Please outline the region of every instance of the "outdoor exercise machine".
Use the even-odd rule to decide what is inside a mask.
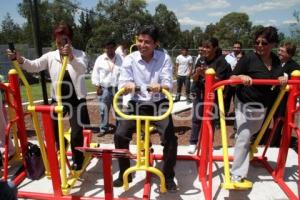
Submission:
[[[26,93],[28,102],[28,106],[27,109],[31,117],[33,125],[37,138],[38,143],[40,147],[41,154],[45,168],[45,175],[49,177],[50,176],[49,167],[49,163],[47,159],[45,147],[43,140],[42,134],[41,133],[41,129],[38,120],[37,114],[34,110],[30,109],[34,106],[34,104],[31,87],[30,86],[21,69],[16,59],[11,60],[11,61],[17,73],[25,88]],[[15,50],[15,48],[13,43],[9,43],[9,48],[13,53]]]
[[[166,192],[165,178],[162,172],[156,168],[150,165],[150,133],[153,128],[149,125],[151,121],[159,121],[166,118],[171,114],[173,107],[173,99],[171,94],[167,90],[163,89],[161,91],[166,97],[169,102],[169,106],[167,111],[163,114],[159,116],[152,116],[132,115],[128,115],[122,112],[118,106],[118,100],[120,95],[124,94],[125,90],[126,89],[122,88],[116,94],[113,100],[113,106],[116,113],[121,117],[126,120],[136,120],[136,135],[137,149],[136,156],[137,158],[136,165],[127,169],[124,173],[123,176],[124,185],[123,186],[126,191],[128,188],[128,175],[136,171],[141,171],[141,170],[145,171],[150,172],[156,175],[160,178],[160,192]],[[144,121],[144,134],[142,137],[142,121]]]
[[[8,100],[8,104],[16,110],[16,118],[10,121],[8,124],[6,132],[6,142],[5,146],[7,149],[8,141],[8,134],[13,124],[16,123],[18,127],[18,136],[14,138],[19,138],[22,151],[22,156],[26,155],[28,147],[28,142],[27,140],[24,116],[18,82],[13,79],[19,80],[18,79],[17,73],[25,86],[29,103],[28,109],[33,118],[33,122],[39,143],[44,163],[48,168],[48,172],[46,169],[46,175],[49,179],[51,177],[54,193],[48,195],[46,194],[25,192],[19,191],[19,197],[28,198],[44,199],[42,198],[51,199],[56,196],[59,197],[68,194],[80,176],[87,166],[92,157],[88,153],[86,154],[82,170],[78,171],[73,171],[69,170],[70,174],[68,177],[66,168],[70,165],[67,160],[67,155],[71,155],[66,151],[65,142],[65,138],[70,142],[70,131],[64,132],[63,121],[63,107],[61,97],[61,85],[68,62],[68,57],[64,55],[62,69],[60,72],[57,87],[57,106],[51,105],[42,105],[34,106],[31,89],[25,77],[16,60],[11,60],[16,70],[12,70],[9,75],[13,81],[11,87],[15,87],[11,90],[2,83],[1,88],[5,89],[6,99]],[[51,116],[56,112],[58,116],[59,136],[59,154],[56,149],[54,138],[53,122]],[[45,133],[46,148],[43,139],[40,133],[40,127],[37,118],[37,113],[40,112],[42,116]],[[84,146],[96,145],[98,144],[91,144],[91,131],[85,130],[83,131],[84,139]],[[26,178],[26,163],[24,160],[24,171],[20,174],[21,178],[18,176],[16,181],[14,181],[17,185]],[[4,175],[6,181],[7,179],[7,150],[6,148],[4,163]],[[10,96],[12,96],[15,103],[10,103]],[[9,46],[12,51],[14,51],[14,47],[12,43]],[[48,165],[50,159],[51,166]],[[12,95],[8,95],[10,91]]]
[[[228,80],[215,82],[215,71],[212,69],[208,69],[205,74],[205,93],[203,119],[201,130],[201,141],[198,145],[198,151],[197,153],[200,157],[199,174],[199,178],[203,188],[204,194],[206,199],[212,199],[212,165],[213,161],[224,161],[224,182],[221,186],[225,189],[248,189],[252,187],[252,182],[247,182],[243,184],[238,184],[231,182],[229,168],[229,160],[233,160],[233,157],[228,155],[228,151],[226,127],[223,97],[222,91],[225,85],[235,85],[242,84],[242,80]],[[293,71],[291,80],[289,80],[286,87],[282,88],[257,137],[251,148],[250,154],[257,153],[257,147],[260,141],[269,125],[272,118],[281,100],[286,92],[288,91],[288,99],[286,107],[286,113],[279,152],[277,160],[277,164],[274,170],[267,160],[266,153],[269,146],[278,122],[276,122],[271,133],[262,155],[260,156],[252,156],[255,161],[262,163],[262,164],[272,176],[275,182],[277,183],[290,199],[299,199],[300,195],[300,183],[298,179],[298,194],[295,194],[284,181],[284,173],[289,146],[291,139],[291,133],[294,129],[296,132],[299,139],[300,131],[294,123],[294,116],[297,111],[296,106],[296,98],[300,95],[299,91],[300,79],[300,71]],[[221,132],[223,152],[223,156],[217,155],[213,155],[213,150],[212,146],[213,140],[213,135],[211,118],[211,114],[215,98],[215,91],[216,89],[219,102]],[[278,80],[255,79],[251,81],[253,85],[280,85]],[[300,158],[298,153],[298,163],[300,162]],[[298,149],[300,145],[298,139]],[[298,174],[300,169],[298,164]]]
[[[3,174],[3,178],[6,182],[9,178],[8,167],[9,163],[8,161],[9,137],[11,129],[16,126],[13,131],[14,137],[14,142],[16,149],[16,155],[18,160],[20,160],[23,166],[17,175],[12,180],[17,186],[21,182],[26,178],[26,174],[27,164],[23,156],[26,155],[28,150],[28,143],[26,135],[26,129],[24,119],[24,114],[21,101],[21,96],[19,88],[19,83],[17,73],[15,70],[10,70],[8,74],[8,83],[0,83],[0,90],[4,92],[5,105],[7,105],[9,110],[9,117],[7,121],[7,125],[4,133],[0,133],[5,135],[5,145],[4,143],[5,149],[4,153]]]

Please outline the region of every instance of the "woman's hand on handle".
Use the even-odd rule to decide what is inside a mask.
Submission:
[[[242,80],[242,83],[246,86],[251,86],[252,84],[252,78],[250,76],[244,75],[233,75],[229,78],[232,79],[238,79]]]
[[[23,64],[24,62],[24,58],[18,53],[20,52],[9,50],[11,49],[7,49],[6,51],[9,59],[13,61],[14,60],[18,60],[16,61],[20,64]]]
[[[288,80],[288,76],[286,75],[278,77],[279,82],[281,86],[285,86],[287,84]]]

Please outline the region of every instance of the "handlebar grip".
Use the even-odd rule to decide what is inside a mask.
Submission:
[[[9,42],[8,45],[10,51],[14,53],[15,53],[15,47],[13,42]],[[13,61],[17,60],[16,56],[15,58],[11,59]]]
[[[146,90],[149,92],[151,92],[152,91],[150,85],[149,87],[148,85]],[[160,89],[159,92],[162,92],[162,87],[160,85]]]
[[[135,92],[141,92],[141,87],[139,86],[135,86]]]
[[[13,52],[14,50],[15,52],[15,47],[13,42],[9,42],[8,44],[9,48],[9,50]]]

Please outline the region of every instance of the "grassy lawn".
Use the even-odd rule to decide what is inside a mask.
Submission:
[[[41,84],[32,84],[31,87],[33,99],[34,101],[37,100],[42,100],[43,98],[42,93],[42,89]],[[95,90],[95,86],[93,86],[90,79],[85,79],[85,81],[88,93],[89,92],[94,92]],[[27,98],[26,91],[24,86],[21,86],[21,90],[22,100],[24,102],[28,101]],[[47,83],[47,90],[48,98],[52,97],[51,96],[51,83]]]

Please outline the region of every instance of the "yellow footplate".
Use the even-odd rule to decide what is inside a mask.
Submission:
[[[240,182],[236,182],[222,183],[222,188],[232,190],[247,190],[252,188],[253,184],[252,182],[246,179],[244,179]]]

